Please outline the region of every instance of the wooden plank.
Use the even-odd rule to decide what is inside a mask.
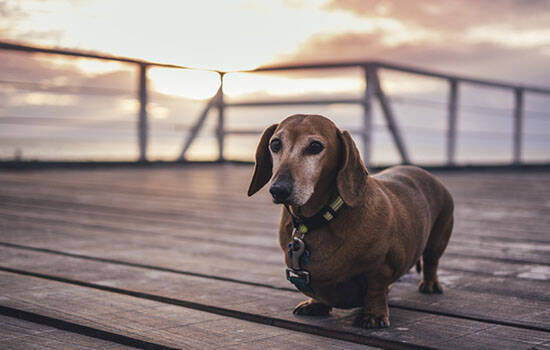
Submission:
[[[220,227],[216,227],[219,229],[228,230],[230,229],[235,230],[235,229],[234,225],[229,225],[229,227],[225,226]],[[240,225],[239,230],[239,232],[245,232],[248,228],[249,225]],[[151,216],[147,217],[146,220],[142,220],[145,222],[147,221],[154,220],[155,219],[154,214],[156,213],[150,213]],[[172,217],[174,218],[174,225],[178,225],[178,222],[182,222],[181,220],[179,221],[175,219],[177,213],[173,213]],[[103,212],[108,211],[114,211],[117,209],[115,208],[104,208]],[[131,217],[129,217],[127,221],[134,221],[139,220],[139,218]],[[205,226],[210,222],[214,220],[203,220],[201,221],[205,221],[206,224],[202,224],[202,226]],[[70,206],[79,206],[72,203],[68,203],[65,205]],[[167,211],[166,208],[161,207],[160,209],[163,213]],[[143,217],[145,213],[141,212],[140,211],[138,216]],[[262,233],[262,230],[258,231],[255,229],[253,233]],[[189,220],[185,220],[186,225],[190,225],[193,223],[189,223]],[[509,234],[517,236],[517,232],[512,232]],[[456,231],[453,240],[456,241],[457,233]],[[458,223],[462,222],[466,222],[466,220],[457,220]],[[154,225],[155,227],[159,227],[159,223],[155,223]],[[199,221],[196,225],[196,227],[199,227],[200,223]],[[527,253],[522,255],[531,255],[529,251]],[[543,237],[549,235],[544,234],[546,232],[543,232]],[[153,201],[153,205],[158,206],[156,205],[158,204]],[[134,211],[130,210],[126,212],[132,213]],[[534,246],[536,249],[541,247]],[[201,232],[201,235],[204,235],[204,232]],[[499,236],[496,236],[492,238],[494,239]],[[122,220],[116,219],[116,221],[120,221]],[[275,224],[268,224],[270,226]],[[273,235],[271,234],[273,233],[269,232],[267,233]],[[102,222],[106,220],[104,219],[103,218]],[[273,210],[269,211],[273,213]],[[539,241],[535,242],[539,244]],[[514,238],[506,237],[512,239]],[[136,200],[133,201],[136,202]],[[168,212],[170,212],[169,209]],[[264,213],[263,210],[262,213]],[[249,217],[249,215],[246,216]],[[470,222],[470,220],[467,221]]]
[[[0,209],[0,225],[2,236],[15,243],[33,242],[39,247],[62,248],[68,251],[117,258],[123,261],[143,261],[143,256],[152,257],[151,263],[163,267],[175,267],[183,261],[192,271],[211,275],[202,278],[242,278],[242,270],[251,270],[250,280],[284,285],[280,275],[281,253],[277,247],[273,231],[279,213],[265,195],[249,200],[241,192],[250,168],[224,167],[219,171],[201,169],[183,172],[157,171],[124,172],[110,171],[84,172],[77,180],[72,172],[24,173],[21,177],[0,173],[0,184],[9,184],[1,194],[5,200]],[[528,325],[547,324],[548,313],[536,311],[548,309],[545,281],[538,282],[533,279],[547,276],[547,239],[549,178],[546,173],[509,174],[491,174],[475,173],[470,176],[447,174],[443,179],[456,195],[458,225],[451,246],[442,263],[442,280],[451,287],[441,301],[428,302],[414,293],[415,275],[407,275],[392,291],[392,306],[421,308],[447,315],[496,318],[504,321],[507,315],[515,315],[514,321]],[[250,216],[260,217],[258,224],[262,229],[240,228]],[[237,245],[253,248],[255,254],[235,255]],[[204,208],[217,208],[206,215],[192,207],[197,204]],[[186,175],[192,185],[179,186],[178,177]],[[214,215],[233,220],[228,223],[212,223]],[[529,240],[525,242],[517,234],[526,229]],[[189,213],[178,218],[178,207]],[[483,237],[486,226],[491,237]],[[190,228],[181,226],[190,221]],[[139,183],[148,184],[141,190]],[[229,179],[219,186],[225,176]],[[194,182],[198,176],[200,185]]]
[[[99,339],[67,331],[60,330],[53,327],[39,324],[15,318],[0,315],[0,344],[0,348],[13,350],[22,349],[45,349],[64,350],[68,348],[78,350],[85,349],[131,350],[136,348]]]
[[[129,204],[112,200],[111,204],[98,202],[79,203],[78,200],[67,198],[57,200],[55,196],[49,196],[45,194],[20,194],[1,196],[3,204],[9,208],[15,206],[25,206],[25,212],[31,212],[34,207],[52,211],[70,212],[78,216],[99,215],[103,217],[102,222],[128,222],[142,221],[146,223],[151,222],[150,226],[185,225],[199,228],[212,227],[215,232],[228,230],[236,234],[250,232],[256,236],[259,234],[272,236],[278,220],[279,208],[275,207],[263,209],[256,208],[258,219],[247,219],[251,210],[242,208],[240,213],[235,215],[231,212],[225,213],[218,216],[216,212],[203,211],[186,215],[185,208],[178,212],[174,204],[163,204],[154,200],[144,200],[134,197],[133,202],[146,202],[150,206],[154,206],[155,211],[133,207],[129,207],[132,202],[129,198]],[[546,227],[548,219],[544,219],[550,212],[539,210],[529,210],[524,208],[520,210],[510,210],[481,214],[475,208],[457,209],[456,217],[458,221],[453,235],[454,239],[461,237],[489,242],[498,241],[502,238],[507,242],[533,243],[550,242],[550,237],[547,233]],[[230,203],[218,202],[218,205]]]
[[[280,262],[280,251],[276,244],[274,237],[272,237],[269,239],[261,240],[257,237],[249,238],[251,237],[240,239],[238,234],[233,233],[226,235],[216,232],[215,235],[218,236],[218,235],[226,237],[226,241],[231,247],[242,246],[248,246],[252,249],[258,250],[264,246],[270,251],[276,255],[271,261]],[[188,232],[197,233],[192,239],[188,240],[191,237],[186,237],[178,236],[178,240],[172,243],[168,243],[164,246],[168,249],[170,249],[171,245],[174,244],[184,243],[187,240],[189,244],[195,243],[199,241],[206,242],[200,239],[202,237],[208,234],[208,231],[195,232],[195,229]],[[134,226],[130,229],[126,230],[128,234],[132,234],[134,240],[138,237],[140,232],[138,227],[141,227],[147,224],[146,221],[151,220],[149,218],[142,223],[133,224]],[[234,251],[225,249],[225,253],[218,250],[214,250],[206,254],[208,255],[225,256],[230,257],[234,255]],[[514,276],[512,271],[508,270],[509,266],[505,269],[500,268],[497,270],[490,271],[490,273],[499,273],[495,276],[510,275]],[[543,262],[546,256],[544,248],[546,249],[544,245],[526,245],[534,249],[539,249],[539,254]],[[150,227],[152,227],[152,231],[145,231],[142,236],[150,237],[151,233],[157,231],[156,234],[160,233],[159,230],[158,223],[156,223]],[[187,246],[190,254],[196,255],[196,248],[191,248],[191,246]],[[113,232],[112,228],[108,226],[100,226],[100,229],[104,229],[108,232]],[[522,267],[523,270],[518,271],[517,274],[522,274],[527,273],[529,268],[526,269]],[[483,258],[487,252],[483,250],[478,250]],[[219,240],[217,238],[214,242],[214,247],[220,243],[223,243]],[[71,221],[63,223],[61,225],[66,225],[70,227]],[[456,264],[455,267],[461,269],[463,269],[460,264]],[[446,256],[453,256],[451,248],[450,251]],[[20,233],[16,233],[15,236],[19,237],[23,237]],[[523,255],[531,255],[532,252],[528,251]],[[254,244],[249,246],[250,240],[254,240]],[[470,252],[461,248],[464,254]],[[99,230],[98,232],[94,232],[94,234],[103,234]],[[474,265],[472,272],[477,272]],[[187,248],[182,246],[182,252],[186,252],[184,248]],[[475,251],[476,248],[474,243],[474,246],[471,250]],[[70,220],[74,220],[75,216],[71,216]],[[117,229],[116,233],[121,233],[123,232]],[[263,260],[257,262],[260,264],[265,261]],[[181,226],[175,226],[173,227],[179,229]],[[57,227],[55,226],[52,228],[59,229],[59,225]],[[501,248],[506,248],[509,246],[505,245]],[[51,227],[51,221],[47,224]],[[180,256],[180,259],[186,257],[184,256]],[[75,228],[71,227],[71,230],[75,230]],[[471,242],[466,242],[466,243],[471,245]],[[533,268],[538,268],[538,266],[533,266]],[[201,250],[197,251],[200,255]],[[102,222],[103,224],[105,220],[103,218]],[[185,228],[182,228],[182,231],[185,231]],[[166,233],[166,230],[160,232]],[[124,239],[121,244],[124,245]],[[154,242],[150,242],[145,244],[150,244]],[[106,239],[111,240],[111,238],[109,237]],[[454,247],[453,243],[450,247]],[[500,265],[496,264],[495,266],[497,267]],[[40,237],[35,238],[40,240]],[[122,220],[118,220],[119,223]],[[166,240],[166,236],[165,238],[162,240]],[[263,248],[262,251],[266,251]],[[265,257],[262,255],[262,259]],[[444,262],[447,259],[443,259]],[[82,233],[85,235],[87,233]],[[60,231],[63,232],[64,230]]]
[[[100,257],[140,263],[146,255],[149,262],[159,266],[210,273],[225,277],[240,276],[241,269],[246,268],[260,280],[269,281],[279,279],[282,267],[282,253],[272,238],[272,247],[252,246],[245,246],[245,242],[228,245],[223,242],[205,242],[198,240],[175,239],[162,235],[162,239],[151,231],[140,235],[137,231],[120,232],[86,228],[80,229],[62,224],[55,226],[48,222],[47,230],[50,234],[45,234],[46,222],[31,223],[27,218],[23,224],[14,220],[3,223],[4,241],[25,245],[30,241],[35,246]],[[461,288],[453,282],[462,280],[471,288],[481,291],[491,290],[502,284],[502,290],[512,294],[516,292],[518,296],[535,293],[541,288],[529,281],[548,278],[548,268],[544,266],[516,264],[475,259],[465,259],[447,254],[442,260],[443,270],[447,269],[451,288]],[[248,251],[247,256],[235,255],[235,249]],[[476,279],[468,282],[469,276],[478,276]],[[457,272],[465,272],[470,274],[465,276]],[[273,268],[267,269],[271,264]]]
[[[76,336],[89,336],[99,340],[103,340],[107,341],[131,346],[135,348],[151,350],[175,350],[177,348],[169,347],[138,339],[87,326],[85,326],[75,323],[57,319],[31,312],[16,309],[0,305],[0,313],[7,316],[10,316],[40,324],[71,332]],[[44,339],[37,339],[36,344],[32,344],[34,348],[45,348],[50,349],[51,340],[49,336]],[[14,343],[18,344],[17,338]]]
[[[32,177],[27,179],[21,176],[6,176],[5,172],[1,177],[2,181],[8,184],[13,183],[19,183],[46,187],[64,187],[77,191],[98,193],[98,191],[107,194],[118,193],[151,195],[169,198],[179,198],[183,197],[197,199],[205,198],[209,199],[226,198],[246,203],[270,204],[259,199],[247,198],[242,194],[246,189],[246,181],[249,177],[251,169],[247,167],[231,167],[220,172],[220,178],[211,178],[205,171],[189,172],[179,171],[174,174],[182,177],[170,178],[160,173],[153,172],[146,177],[164,183],[161,187],[152,181],[145,187],[139,187],[139,178],[127,178],[125,182],[118,183],[123,180],[109,173],[101,173],[104,177],[109,178],[109,182],[99,178],[92,182],[85,182],[81,179],[75,180],[69,177],[65,180],[63,174],[59,174],[57,178],[63,178],[62,182],[47,178],[36,181]],[[484,197],[492,199],[499,198],[506,198],[511,193],[528,200],[543,199],[548,192],[548,174],[543,174],[530,179],[529,175],[516,174],[512,179],[508,179],[504,174],[496,174],[491,178],[484,179],[483,173],[465,173],[460,177],[456,177],[449,173],[442,173],[437,176],[447,185],[457,198]],[[184,185],[179,183],[183,177],[190,177],[193,183]],[[241,177],[240,183],[224,179],[224,177]],[[518,205],[513,201],[502,202],[502,205]],[[216,186],[216,181],[223,181],[224,186]],[[196,178],[205,177],[198,183]],[[535,192],[536,189],[543,192]]]
[[[485,214],[482,219],[494,225],[498,225],[498,229],[494,230],[497,235],[501,230],[505,233],[510,231],[509,226],[516,227],[508,236],[516,235],[518,230],[526,231],[520,224],[538,227],[542,229],[546,229],[545,219],[548,215],[548,206],[541,205],[537,203],[530,204],[530,201],[521,201],[521,202],[505,200],[511,196],[516,197],[526,192],[541,191],[540,185],[541,179],[536,179],[539,181],[523,184],[523,188],[520,188],[511,190],[508,183],[504,184],[504,189],[491,189],[492,193],[503,193],[502,197],[489,201],[484,200],[480,197],[483,193],[479,193],[481,189],[477,187],[475,180],[463,185],[454,192],[457,200],[457,213],[464,212],[460,215],[467,215],[469,220],[457,220],[457,225],[472,221],[479,221],[476,216]],[[185,202],[190,204],[190,210],[197,212],[195,207],[199,207],[199,212],[208,212],[218,207],[213,204],[223,202],[226,197],[221,197],[217,196],[208,202],[197,202],[195,198],[190,194],[182,193],[181,195],[171,198],[185,198],[185,200],[175,201],[171,201],[170,211],[173,212],[178,209],[173,206],[178,206],[185,213]],[[231,215],[226,215],[229,220],[233,216],[243,212],[243,208],[251,208],[251,206],[260,206],[268,208],[269,200],[265,196],[261,202],[254,199],[247,199],[242,196],[234,196],[227,200],[233,202],[238,205],[226,207]],[[150,207],[156,207],[155,197],[161,201],[165,201],[167,198],[159,197],[159,193],[154,193],[148,192],[141,198],[133,198],[134,203],[150,203]],[[101,196],[101,193],[110,195],[105,197],[112,198],[114,189],[108,188],[102,191],[94,188],[91,194],[90,191],[79,194],[75,192],[81,199],[83,195],[91,200],[95,197]],[[475,196],[469,195],[473,200],[466,202],[458,196],[463,192],[468,192],[468,186],[473,187],[476,191]],[[279,211],[272,209],[263,213],[275,221]],[[531,220],[537,213],[544,214],[539,220]],[[524,220],[521,216],[517,220],[513,220],[515,217],[514,213],[519,213],[524,215]],[[163,179],[159,179],[159,182],[167,182]],[[547,197],[541,196],[541,202]],[[518,203],[510,207],[510,203]],[[548,237],[548,235],[541,234],[542,237]],[[56,188],[56,193],[62,191]],[[508,208],[503,212],[503,206]],[[510,220],[502,220],[502,218],[509,218]],[[186,187],[185,190],[193,190]],[[121,197],[117,193],[116,198]],[[473,216],[472,213],[479,213]],[[49,191],[50,196],[53,191]],[[525,215],[530,215],[530,217],[525,217]],[[131,201],[130,197],[126,200]],[[547,184],[546,188],[550,188]],[[529,198],[533,197],[529,194]],[[541,219],[542,223],[538,223]],[[542,232],[546,234],[546,230]],[[190,195],[193,200],[190,200]],[[160,206],[165,208],[165,205]]]
[[[303,298],[297,293],[266,288],[254,287],[228,282],[174,274],[158,271],[152,274],[145,269],[134,268],[125,266],[113,266],[108,264],[63,257],[48,257],[48,267],[36,262],[43,260],[32,254],[23,253],[17,258],[7,259],[15,264],[23,259],[26,271],[42,272],[55,271],[57,276],[86,281],[109,287],[114,287],[137,291],[216,306],[244,312],[251,312],[277,318],[297,320],[290,313],[292,306]],[[422,341],[418,344],[431,345],[434,340],[420,339],[431,332],[422,328],[427,325],[419,324],[419,320],[429,318],[442,327],[455,327],[451,332],[471,331],[473,327],[479,330],[494,327],[494,323],[468,320],[392,308],[392,329],[381,332],[388,337],[399,336],[399,328],[413,329],[414,342]],[[414,291],[399,293],[399,299],[430,299],[435,304],[441,304],[442,298],[447,302],[454,302],[464,308],[469,307],[463,303],[470,298],[479,300],[480,295],[469,295],[465,298],[459,298],[451,292],[450,298],[443,296],[426,296]],[[338,329],[345,325],[352,332],[364,332],[350,326],[355,313],[338,309],[334,314],[337,319],[326,318],[320,320],[331,329]],[[497,307],[513,312],[518,312],[513,307],[520,306],[524,314],[531,314],[542,307],[535,307],[532,302],[512,305],[513,300],[509,300],[507,305],[495,300],[495,310],[487,310],[498,312]],[[547,333],[523,329],[527,332],[536,332],[537,336],[550,337],[550,327]],[[455,324],[463,324],[466,329],[458,330]],[[488,295],[481,301],[486,302],[495,297]],[[454,333],[453,337],[462,335]],[[457,308],[454,304],[449,308]],[[436,341],[446,341],[440,338]],[[540,322],[532,325],[540,325]]]
[[[152,216],[141,215],[119,216],[104,210],[97,214],[93,212],[79,212],[72,209],[61,209],[52,208],[46,205],[38,206],[32,204],[28,205],[16,205],[11,202],[6,209],[6,203],[0,205],[0,213],[30,218],[51,219],[65,221],[69,224],[91,224],[103,227],[107,230],[120,232],[126,229],[128,233],[148,230],[156,233],[167,232],[171,235],[185,240],[185,238],[206,240],[210,237],[214,237],[213,242],[224,240],[234,246],[236,241],[247,246],[247,241],[255,246],[261,241],[268,243],[270,248],[275,248],[275,239],[272,228],[252,227],[241,221],[239,225],[230,224],[219,218],[210,220],[221,222],[219,226],[210,226],[207,222],[203,225],[182,221],[167,219],[157,220]],[[490,241],[469,237],[461,239],[459,233],[455,233],[446,252],[458,256],[488,258],[505,261],[549,265],[548,252],[550,248],[549,244],[538,240],[532,243],[519,241],[517,243],[507,242]],[[257,234],[263,232],[271,237],[262,238]],[[19,214],[23,210],[24,214]]]
[[[204,210],[197,208],[188,210],[184,207],[178,210],[178,203],[164,203],[153,198],[146,199],[139,197],[125,199],[93,198],[84,203],[75,198],[44,194],[37,192],[22,193],[18,192],[12,194],[13,189],[7,189],[5,195],[0,195],[5,206],[22,205],[53,210],[71,211],[76,214],[85,214],[89,213],[104,215],[107,219],[114,216],[130,221],[140,220],[144,221],[153,220],[157,226],[166,223],[193,225],[197,227],[213,226],[217,228],[231,229],[238,232],[242,230],[271,233],[278,220],[279,208],[274,206],[263,208],[250,208],[242,207],[236,203],[225,213],[220,211]],[[513,208],[479,212],[482,205],[491,206],[491,202],[479,204],[457,209],[456,216],[458,220],[453,237],[462,237],[475,238],[479,240],[495,240],[501,237],[509,241],[525,242],[531,240],[538,242],[545,241],[550,242],[550,238],[547,234],[545,217],[550,214],[550,210],[542,208],[531,210],[527,208],[517,209]],[[251,210],[262,214],[257,219],[249,218]],[[230,202],[218,201],[214,208]],[[131,203],[143,202],[143,208]],[[525,232],[520,237],[517,232]]]
[[[293,337],[297,341],[303,341],[301,333],[284,329],[259,324],[152,301],[68,284],[9,273],[0,273],[0,282],[2,286],[2,297],[0,304],[7,307],[14,308],[96,329],[115,333],[169,347],[212,349],[245,343],[252,343],[268,338],[277,338],[283,345],[285,336]],[[323,342],[336,347],[358,349],[360,345],[336,340],[323,338]],[[304,339],[319,338],[308,334]],[[284,348],[276,345],[275,349]]]
[[[241,268],[246,268],[261,281],[277,280],[279,271],[283,268],[280,249],[274,246],[270,247],[248,245],[244,242],[231,245],[221,242],[173,239],[164,235],[159,241],[158,235],[134,233],[131,240],[117,232],[93,228],[80,228],[62,224],[56,226],[49,222],[40,221],[36,224],[29,220],[19,223],[16,219],[2,225],[6,233],[2,245],[15,244],[23,249],[48,249],[57,254],[74,254],[78,256],[116,260],[120,262],[139,263],[143,262],[143,256],[151,257],[146,261],[159,267],[208,273],[227,277],[240,274]],[[454,277],[444,281],[453,289],[456,285],[456,271],[467,280],[469,273],[494,282],[490,283],[468,283],[469,288],[482,288],[497,289],[501,282],[503,289],[518,296],[531,295],[540,289],[531,282],[539,280],[543,285],[550,273],[548,267],[539,265],[510,263],[485,259],[456,257],[447,253],[442,260],[440,266],[446,274]],[[255,253],[246,259],[234,254],[235,248],[250,250]],[[208,242],[207,250],[201,246]],[[273,263],[273,269],[265,269]],[[46,223],[48,234],[44,233]]]
[[[501,344],[502,348],[533,349],[541,350],[550,348],[550,343],[543,338],[527,336],[521,332],[519,332],[501,327],[496,327],[490,329],[484,330],[480,332],[471,334],[466,336],[441,343],[437,345],[449,349],[454,349],[459,348],[476,350],[490,347],[497,343]],[[514,340],[509,341],[510,338]]]
[[[108,214],[146,216],[150,219],[168,219],[175,222],[183,222],[187,224],[204,225],[213,222],[224,222],[231,223],[228,228],[242,224],[242,220],[251,220],[252,225],[245,225],[244,230],[249,226],[269,228],[276,224],[278,217],[279,210],[272,206],[252,207],[258,204],[238,200],[234,201],[219,199],[213,202],[198,202],[194,200],[190,200],[184,196],[178,201],[167,201],[163,198],[156,199],[154,195],[140,196],[113,196],[112,191],[108,197],[93,193],[74,193],[72,198],[61,189],[51,190],[43,193],[31,186],[25,186],[27,192],[22,192],[12,187],[6,189],[7,200],[13,200],[18,201],[27,198],[36,203],[57,207],[107,213]],[[491,233],[494,237],[503,236],[507,238],[519,240],[517,232],[527,230],[525,238],[540,240],[549,239],[546,228],[550,220],[546,219],[550,213],[548,206],[538,205],[534,208],[528,207],[525,202],[521,202],[514,206],[508,208],[499,203],[483,201],[479,199],[473,203],[465,203],[457,200],[457,222],[455,232],[464,235],[473,234],[482,238],[487,233],[485,227],[495,226]],[[261,210],[262,215],[257,215],[264,220],[256,220],[247,214],[250,209]],[[480,230],[472,230],[472,225],[481,225],[482,221],[486,226]],[[227,212],[220,210],[223,206],[228,207]],[[87,200],[84,204],[81,199],[84,195]],[[235,205],[228,206],[231,201]],[[266,198],[265,202],[270,203]]]
[[[406,312],[400,312],[396,318],[406,320],[401,322],[408,327],[397,328],[396,334],[389,334],[379,331],[376,332],[376,338],[381,338],[394,339],[397,335],[400,338],[410,338],[409,330],[415,335],[418,334],[417,338],[420,344],[427,343],[444,341],[450,337],[453,338],[460,334],[468,334],[473,331],[478,331],[487,327],[478,324],[474,322],[461,320],[453,320],[452,327],[439,317],[435,321],[425,317],[419,318],[417,314]],[[349,324],[354,316],[352,313],[346,317],[342,317],[340,321],[333,325],[340,331],[346,329],[344,322]],[[314,323],[314,329],[320,329],[321,331],[334,332],[334,329],[321,327],[330,321],[326,320],[311,321],[305,323]],[[528,330],[525,336],[540,337],[546,339],[544,334],[539,336],[539,332],[532,333]],[[280,323],[285,325],[285,321],[281,319],[274,319],[275,324]],[[417,328],[415,323],[422,323],[423,327]],[[256,305],[254,310],[263,310],[266,308],[260,308]],[[436,333],[431,333],[427,330],[436,330]],[[414,321],[417,322],[412,324],[406,323]],[[269,311],[273,311],[273,306],[271,306]],[[306,327],[304,322],[301,327]],[[367,331],[360,331],[364,333]]]
[[[460,310],[460,316],[482,319],[519,322],[518,320],[527,315],[531,317],[532,324],[545,324],[550,327],[544,315],[530,314],[536,310],[547,308],[550,304],[546,281],[519,279],[512,279],[499,275],[480,276],[476,273],[461,273],[442,269],[440,275],[441,280],[448,291],[443,299],[447,302],[442,305],[432,302],[416,292],[419,276],[415,274],[406,275],[395,285],[390,294],[391,304],[403,308],[413,307],[426,312],[452,314]],[[261,264],[254,262],[225,260],[210,257],[189,259],[165,255],[161,249],[150,255],[141,251],[127,247],[134,259],[115,260],[107,258],[101,259],[87,258],[86,260],[98,261],[127,266],[133,266],[163,272],[169,272],[189,276],[199,276],[213,280],[232,281],[240,283],[277,289],[294,290],[283,277],[283,264]],[[0,248],[1,254],[10,265],[25,269],[34,266],[34,259],[21,262],[17,259],[27,254],[13,249]],[[480,300],[487,300],[489,305],[498,305],[491,313],[487,313],[487,308],[479,308]],[[145,255],[149,264],[141,264]],[[509,306],[505,308],[499,308],[501,304]],[[72,257],[85,258],[85,256],[73,256]],[[164,258],[155,258],[155,256],[164,256]],[[244,276],[242,271],[249,271]],[[56,254],[62,256],[72,256],[66,255]]]
[[[3,222],[2,227],[5,232],[3,239],[5,243],[12,243],[28,246],[31,241],[33,246],[105,258],[109,258],[138,263],[143,261],[143,256],[147,256],[150,263],[158,266],[189,270],[200,272],[209,271],[223,277],[239,275],[244,267],[261,280],[270,280],[277,279],[282,268],[282,253],[277,246],[276,239],[272,238],[269,245],[248,244],[247,240],[235,238],[233,245],[227,242],[173,237],[153,231],[115,231],[99,227],[76,227],[64,222],[56,223],[40,220],[35,223],[26,216],[22,222],[16,218],[0,216]],[[502,292],[508,290],[508,294],[530,295],[541,289],[532,281],[539,279],[543,283],[550,273],[547,266],[532,264],[521,264],[490,260],[472,257],[468,259],[448,253],[442,260],[443,270],[450,276],[448,280],[452,288],[459,287],[454,282],[464,280],[468,287],[480,291],[492,290],[502,284]],[[247,256],[235,255],[235,249],[248,251]],[[263,267],[274,266],[263,273]],[[470,276],[477,277],[475,280],[467,282]],[[46,227],[49,234],[45,234]]]
[[[120,173],[116,172],[97,171],[77,178],[70,172],[51,174],[52,179],[33,176],[22,183],[34,182],[48,186],[67,185],[72,185],[72,189],[89,190],[93,192],[115,193],[141,193],[149,195],[177,198],[225,198],[229,195],[229,199],[244,203],[269,204],[265,199],[247,198],[242,195],[246,189],[246,180],[250,175],[250,167],[237,167],[221,168],[217,177],[212,176],[212,169],[200,169],[174,170],[172,177],[156,169],[152,169],[151,173],[147,173],[148,182],[146,187],[141,186],[139,176],[145,176],[139,171],[135,174],[124,172]],[[523,194],[527,195],[529,200],[537,198],[534,189],[548,193],[548,174],[539,174],[533,178],[532,173],[494,174],[490,176],[481,172],[467,173],[462,172],[459,177],[450,173],[444,173],[439,176],[457,198],[470,197],[474,194],[476,198],[488,193],[493,198],[509,198],[510,193],[524,198]],[[30,176],[35,173],[24,173],[8,177],[12,181],[23,181],[22,177]],[[191,183],[180,184],[182,178],[190,178]],[[0,173],[5,182],[8,173]],[[513,201],[507,201],[500,204],[516,203]],[[221,181],[225,186],[216,186]],[[200,177],[200,184],[195,180]],[[506,180],[512,175],[511,181]],[[234,178],[240,178],[237,183]],[[538,198],[544,199],[544,194]]]

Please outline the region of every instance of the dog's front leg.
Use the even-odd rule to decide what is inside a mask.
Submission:
[[[382,328],[389,327],[390,323],[389,319],[388,300],[388,285],[375,278],[367,279],[367,288],[364,300],[364,308],[362,313],[354,320],[354,325],[363,328]]]

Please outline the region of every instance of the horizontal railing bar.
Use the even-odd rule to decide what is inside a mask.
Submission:
[[[359,68],[375,62],[367,61],[341,61],[343,62],[319,63],[291,64],[281,64],[261,66],[257,68],[243,72],[266,72],[275,71],[298,70],[304,70],[327,69],[352,68],[360,67]]]
[[[381,62],[374,63],[380,68],[398,71],[408,73],[438,78],[456,80],[461,83],[465,83],[488,86],[507,89],[520,89],[531,92],[546,94],[550,94],[550,89],[536,86],[509,83],[498,81],[481,79],[457,75],[451,75],[434,71],[416,68],[389,63]]]
[[[128,63],[151,66],[167,68],[188,69],[196,69],[194,68],[180,65],[155,62],[133,58],[98,53],[64,49],[55,49],[11,43],[5,42],[0,42],[0,49],[6,50],[30,52],[31,53],[42,53],[60,55],[78,57],[88,58]],[[214,69],[209,71],[215,71]]]
[[[417,68],[379,61],[357,61],[353,62],[314,63],[302,64],[277,65],[267,66],[262,66],[248,72],[258,72],[280,71],[291,70],[329,69],[360,67],[365,67],[368,65],[373,65],[379,68],[426,76],[444,79],[451,79],[459,81],[461,83],[467,83],[509,89],[522,89],[526,91],[545,94],[550,94],[550,88],[546,88],[535,86],[509,83],[491,80],[480,79],[464,76],[441,73],[436,71]]]
[[[365,61],[338,62],[326,63],[314,63],[262,66],[252,70],[239,72],[247,72],[251,73],[258,72],[293,70],[326,69],[361,67],[365,67],[368,65],[374,65],[380,68],[427,76],[444,79],[454,79],[462,83],[467,83],[509,89],[521,89],[530,92],[546,94],[550,94],[550,88],[546,88],[535,86],[509,83],[491,80],[480,79],[457,75],[447,74],[435,71],[411,67],[387,62],[373,61]],[[98,53],[64,49],[55,49],[4,42],[0,42],[0,49],[9,50],[63,55],[114,61],[167,68],[190,69],[194,68],[180,65],[155,62],[131,58]],[[220,71],[211,69],[207,71],[221,72]]]
[[[318,99],[314,100],[283,100],[261,101],[255,101],[233,102],[225,102],[223,106],[230,107],[249,107],[272,106],[297,105],[317,105],[340,104],[362,104],[364,101],[360,99]]]

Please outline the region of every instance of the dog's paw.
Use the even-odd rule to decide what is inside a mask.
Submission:
[[[382,328],[386,328],[390,326],[390,323],[388,315],[380,315],[364,314],[360,314],[355,320],[353,324],[354,326],[366,329]]]
[[[296,306],[294,310],[293,309],[293,314],[297,315],[306,316],[325,316],[329,314],[332,309],[333,308],[327,305],[310,299],[302,302]]]
[[[418,288],[421,293],[432,294],[439,294],[443,293],[443,289],[442,286],[439,281],[430,281],[422,280],[419,285],[419,288]]]

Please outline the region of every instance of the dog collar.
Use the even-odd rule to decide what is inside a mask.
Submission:
[[[340,210],[344,203],[343,199],[338,195],[335,200],[330,203],[326,205],[317,213],[313,216],[309,217],[306,217],[292,213],[288,205],[285,204],[285,208],[286,208],[291,217],[293,226],[299,234],[304,235],[309,232],[313,230],[326,224],[332,220],[337,216],[337,212]]]
[[[296,288],[302,292],[312,296],[314,292],[310,285],[310,273],[301,266],[306,264],[310,253],[307,249],[305,243],[302,239],[305,234],[329,222],[335,218],[339,209],[343,206],[344,202],[342,198],[338,195],[335,200],[329,204],[324,206],[318,213],[311,217],[304,217],[293,214],[287,204],[285,207],[291,217],[294,228],[288,253],[292,261],[292,267],[286,269],[286,277]],[[296,232],[301,237],[296,237]]]

